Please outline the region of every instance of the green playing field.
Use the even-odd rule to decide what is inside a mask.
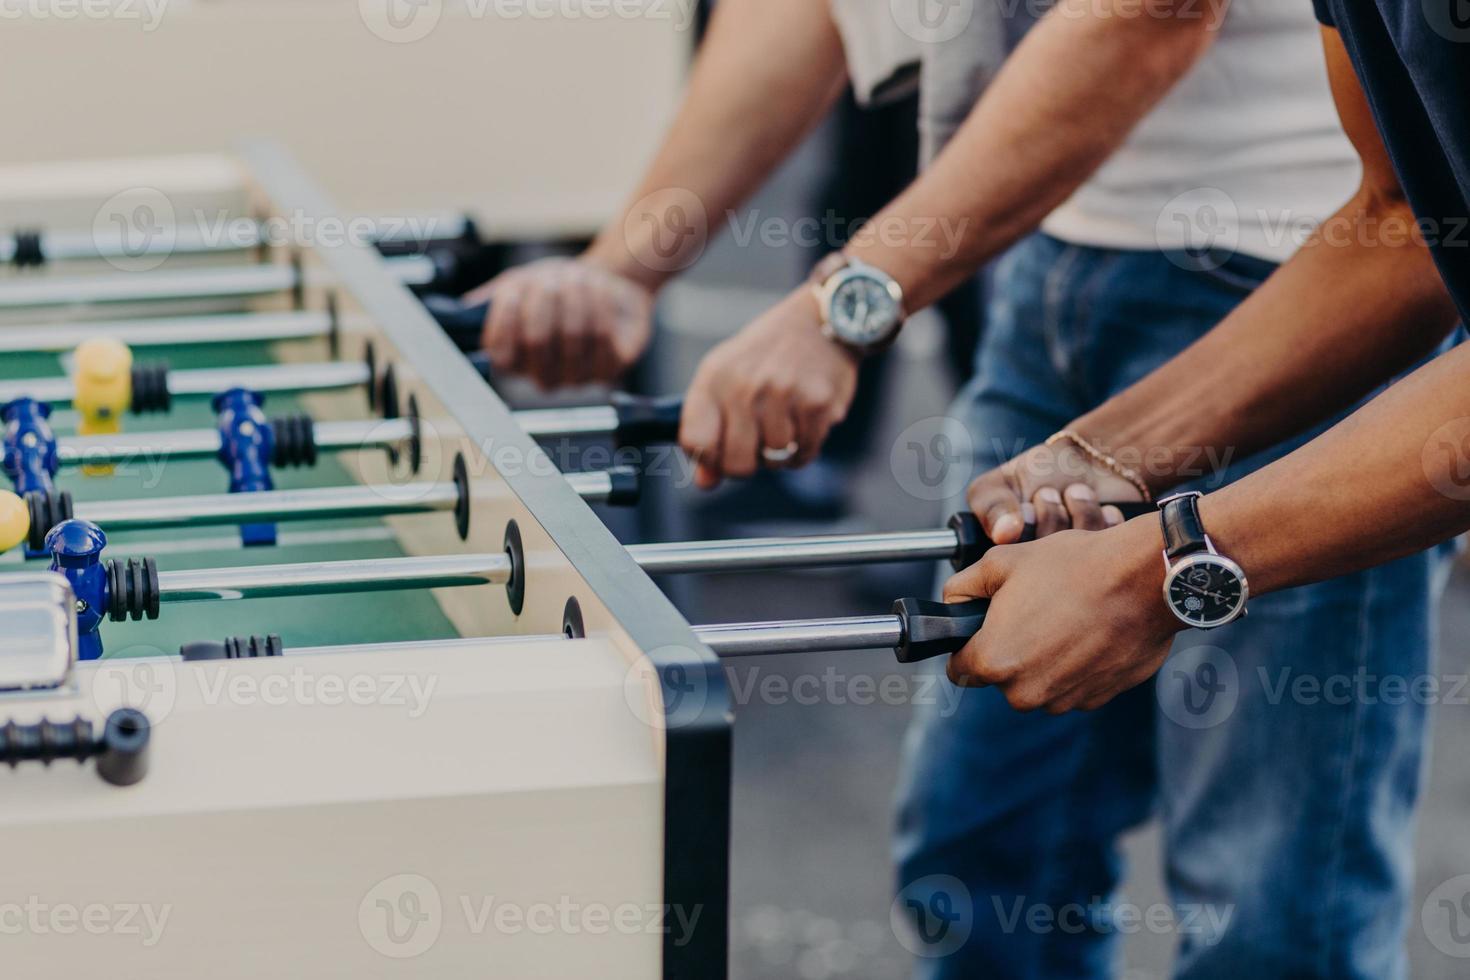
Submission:
[[[106,658],[174,653],[183,642],[218,641],[230,636],[275,633],[290,647],[444,638],[457,635],[429,592],[396,591],[367,594],[221,602],[165,603],[158,621],[102,624]],[[404,554],[381,522],[370,520],[285,523],[280,526],[280,545],[243,549],[235,526],[191,530],[134,531],[110,536],[108,554],[117,557],[154,557],[161,571],[316,561],[370,561]],[[138,499],[225,492],[229,484],[226,470],[214,459],[161,462],[147,459],[121,466],[110,476],[89,476],[75,468],[63,468],[57,478],[58,487],[72,492],[76,501]],[[182,348],[148,348],[134,353],[139,361],[166,360],[175,369],[260,365],[271,362],[262,345],[231,344]],[[208,399],[179,400],[168,414],[126,417],[123,431],[134,433],[215,426]],[[314,468],[275,470],[276,487],[283,489],[344,485],[353,480],[332,454],[323,454]],[[7,354],[0,358],[0,376],[7,380],[58,375],[63,371],[56,355]],[[272,395],[265,404],[268,417],[302,410],[289,395]],[[60,407],[52,418],[58,438],[75,433],[75,414]],[[18,551],[0,558],[3,571],[45,567],[44,559],[21,563]],[[334,395],[358,404],[364,420],[373,417],[363,391]]]

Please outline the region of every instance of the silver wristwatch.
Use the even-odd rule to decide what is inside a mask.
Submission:
[[[1177,618],[1188,626],[1206,630],[1221,627],[1245,615],[1249,589],[1246,576],[1239,564],[1218,552],[1204,528],[1198,506],[1201,493],[1188,491],[1159,501],[1160,517],[1164,542],[1163,557],[1166,570],[1163,593],[1165,603]]]
[[[869,354],[887,347],[896,339],[905,321],[904,300],[901,286],[882,270],[839,253],[835,253],[814,267],[810,282],[821,312],[824,336],[860,355]]]

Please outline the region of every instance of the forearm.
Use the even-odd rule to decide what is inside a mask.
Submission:
[[[1470,385],[1470,348],[1461,347],[1415,372],[1317,440],[1251,476],[1208,496],[1201,504],[1204,521],[1221,551],[1240,562],[1256,595],[1353,572],[1411,554],[1470,529]]]
[[[679,263],[646,260],[646,255],[657,254],[654,237],[660,229],[674,228],[688,217],[660,211],[687,205],[691,195],[702,206],[712,231],[723,214],[746,200],[826,114],[845,84],[845,62],[841,43],[826,0],[723,0],[718,4],[682,104],[664,142],[627,205],[599,235],[588,256],[654,290],[673,274],[665,267]],[[639,213],[652,203],[653,216],[647,221]]]
[[[871,222],[881,234],[861,238],[847,252],[884,270],[902,285],[910,311],[928,306],[973,274],[975,270],[1027,234],[1084,183],[1124,142],[1129,134],[1201,56],[1215,37],[1220,4],[1161,1],[1141,5],[1135,0],[1065,0],[1038,23],[1008,61],[953,140],[925,174]],[[932,226],[941,218],[953,234],[933,235]],[[912,235],[893,234],[893,229],[912,229]]]
[[[1410,240],[1392,241],[1393,229],[1412,229],[1414,218],[1405,202],[1364,191],[1325,225],[1314,239],[1215,329],[1157,371],[1077,421],[1073,428],[1138,470],[1156,493],[1205,474],[1196,469],[1205,449],[1216,459],[1244,457],[1284,440],[1341,411],[1430,352],[1456,323],[1457,315],[1426,247]]]

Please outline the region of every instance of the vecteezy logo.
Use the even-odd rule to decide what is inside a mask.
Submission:
[[[1221,648],[1201,645],[1178,649],[1165,663],[1156,680],[1156,695],[1163,713],[1171,720],[1182,727],[1195,730],[1208,729],[1225,721],[1234,713],[1239,697],[1238,671],[1233,658]]]
[[[164,658],[163,650],[148,646],[134,646],[112,652],[112,657],[99,663],[91,673],[91,698],[102,718],[121,707],[135,708],[147,715],[152,726],[156,729],[170,716],[177,702],[179,682],[178,674],[171,660]]]
[[[360,903],[358,914],[360,931],[367,943],[379,954],[396,959],[407,959],[419,956],[431,949],[438,939],[443,925],[442,900],[436,887],[428,878],[415,874],[401,874],[383,880],[369,890]]]
[[[362,21],[375,36],[391,43],[411,43],[425,38],[435,29],[443,14],[443,0],[359,0],[359,11]]]
[[[896,439],[890,451],[890,469],[901,489],[918,500],[939,501],[954,498],[962,491],[970,473],[974,456],[973,441],[967,428],[956,419],[943,416],[935,416],[912,423]]]
[[[681,188],[667,188],[652,193],[639,200],[629,212],[624,225],[625,242],[631,254],[648,269],[661,272],[675,272],[690,268],[702,255],[710,234],[708,214],[701,199],[691,191]]]
[[[1211,270],[1219,268],[1234,255],[1239,243],[1239,211],[1232,198],[1220,188],[1204,187],[1190,190],[1175,197],[1164,206],[1156,221],[1156,244],[1179,266],[1193,270]]]
[[[1454,419],[1438,428],[1429,438],[1422,449],[1421,462],[1426,477],[1435,489],[1450,500],[1470,501],[1470,418],[1463,417]]]
[[[953,40],[961,35],[973,19],[974,9],[974,0],[890,0],[890,11],[895,23],[904,34],[921,43],[938,44]]]
[[[1428,895],[1421,909],[1421,924],[1430,943],[1444,955],[1455,958],[1470,958],[1470,874],[1457,876],[1441,884]]]
[[[151,187],[133,187],[117,193],[104,202],[94,216],[92,233],[94,246],[106,262],[123,271],[140,272],[156,269],[169,258],[177,242],[176,214],[171,201],[162,191]]]
[[[963,882],[953,876],[933,875],[916,880],[901,890],[890,907],[890,924],[897,939],[908,952],[921,958],[938,958],[948,956],[963,946],[970,936],[974,923],[973,905],[969,891]]]
[[[1425,18],[1432,29],[1443,38],[1456,43],[1470,42],[1470,0],[1422,0],[1422,7]]]
[[[664,646],[653,651],[630,666],[624,678],[625,701],[636,717],[655,731],[674,730],[698,721],[703,714],[709,697],[709,677],[694,650],[677,646]]]

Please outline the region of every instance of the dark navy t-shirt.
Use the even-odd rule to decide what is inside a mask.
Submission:
[[[1337,28],[1351,56],[1398,175],[1443,276],[1465,319],[1470,320],[1470,153],[1470,0],[1314,0],[1320,21]]]

